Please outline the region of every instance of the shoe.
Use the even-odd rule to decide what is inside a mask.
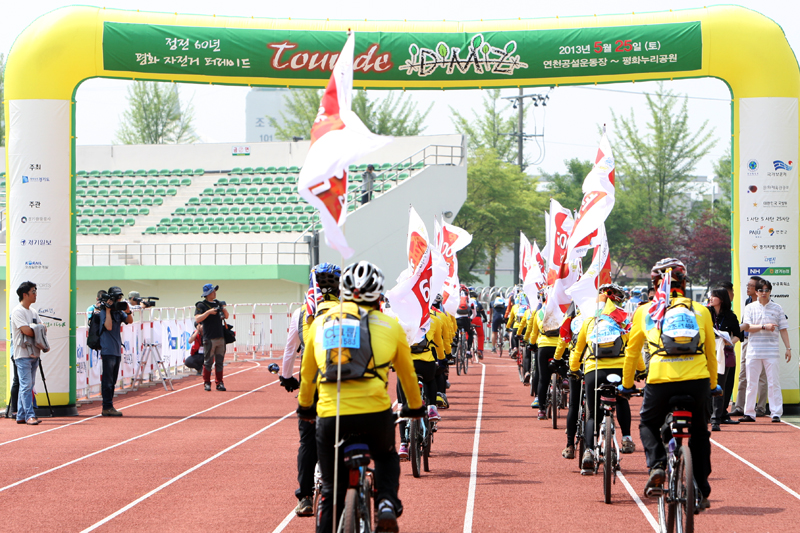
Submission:
[[[594,472],[594,456],[592,450],[586,450],[582,458],[581,464],[582,470]]]
[[[377,506],[377,523],[375,529],[375,533],[398,533],[399,531],[397,520],[397,516],[393,504],[388,500],[384,499],[379,502]]]
[[[448,390],[450,388],[450,384],[449,380],[446,380],[445,385],[446,390]]]
[[[483,360],[483,353],[482,351],[478,351],[478,358],[479,360]]]
[[[755,422],[755,418],[752,417],[748,415],[746,415],[738,419],[739,422]]]
[[[650,470],[649,478],[645,486],[645,497],[650,489],[659,488],[662,486],[666,478],[666,474],[663,468],[658,465]]]
[[[562,457],[566,459],[574,459],[575,450],[574,446],[568,444],[562,452]]]
[[[728,424],[735,425],[741,423],[737,420],[734,420],[730,418],[726,418],[722,420],[721,424]]]
[[[18,424],[24,424],[27,422],[23,419],[17,419],[16,422]]]
[[[718,423],[712,423],[711,426],[711,430],[712,432],[716,432],[721,431],[720,424]]]
[[[406,443],[401,443],[400,448],[398,452],[399,460],[402,461],[408,461],[409,457],[408,444]]]
[[[743,416],[744,414],[743,410],[738,407],[734,407],[729,414],[730,417],[739,416]]]
[[[626,454],[630,454],[634,452],[636,448],[635,444],[631,438],[623,438],[621,445],[621,453]]]
[[[119,411],[112,407],[112,408],[107,409],[103,409],[101,413],[103,417],[104,416],[120,417],[124,415]]]
[[[449,408],[449,404],[446,395],[443,393],[437,393],[436,404],[438,408],[443,409],[447,409]]]
[[[546,412],[542,410],[539,410],[537,417],[538,420],[545,420],[547,419]]]
[[[772,418],[772,422],[775,423],[779,423],[781,422],[781,418],[778,416],[773,416]]]
[[[762,409],[756,408],[756,417],[762,417],[767,416],[767,414],[766,410]]]
[[[205,382],[204,385],[204,390],[207,391],[211,391],[211,383],[209,382]]]
[[[299,500],[299,501],[295,509],[295,514],[299,517],[303,517],[314,516],[313,506],[313,502],[312,497],[308,496]]]
[[[705,496],[701,496],[700,500],[697,505],[697,511],[700,512],[710,508],[710,503],[707,497]]]
[[[526,372],[523,379],[523,385],[528,385],[530,382],[530,373],[528,372]]]
[[[428,406],[428,418],[433,421],[437,421],[441,420],[437,407],[435,405],[432,405]]]
[[[226,391],[226,389],[223,382],[220,382],[216,384],[216,390],[219,391]]]
[[[538,409],[539,407],[539,401],[537,397],[532,403],[531,406],[532,409]]]
[[[497,353],[496,347],[494,347],[491,349],[492,353],[496,353],[495,354]]]
[[[25,421],[25,424],[30,425],[36,425],[40,424],[41,421],[33,416]]]

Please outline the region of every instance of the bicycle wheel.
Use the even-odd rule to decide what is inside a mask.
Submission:
[[[459,338],[458,348],[456,356],[456,369],[457,375],[461,375],[462,366],[462,362],[465,356],[465,351],[463,337]]]
[[[586,444],[584,432],[585,428],[585,404],[583,394],[583,384],[581,384],[581,389],[580,400],[576,433],[576,448],[579,453],[577,454],[579,470],[582,466],[582,458],[586,449]]]
[[[678,461],[676,480],[678,483],[677,487],[678,501],[676,507],[675,519],[678,533],[693,533],[694,529],[695,499],[693,469],[693,463],[691,453],[687,445],[681,445],[681,455]]]
[[[551,384],[552,394],[551,398],[552,410],[552,425],[553,429],[558,429],[558,415],[560,403],[560,377],[557,372],[552,374]]]
[[[517,358],[518,376],[521,382],[525,383],[524,382],[524,371],[522,362],[522,358],[520,356],[518,351]]]
[[[502,357],[503,353],[504,344],[505,330],[506,329],[502,328],[501,329],[498,333],[498,349],[499,357]]]
[[[373,531],[372,516],[372,508],[373,510],[372,500],[373,488],[371,475],[364,475],[364,484],[362,485],[359,501],[359,521],[361,526],[360,529],[363,532],[369,532]]]
[[[426,437],[422,452],[423,466],[423,470],[426,472],[430,472],[429,463],[429,459],[433,437],[433,433],[429,429]]]
[[[611,421],[609,418],[605,418],[603,422],[604,440],[604,462],[603,466],[604,500],[606,504],[611,504],[611,489],[614,464],[613,456],[612,429]]]
[[[669,531],[669,527],[668,518],[669,507],[667,503],[667,493],[662,493],[658,498],[658,513],[659,525],[660,527],[659,532],[662,533]]]
[[[355,488],[348,488],[346,494],[345,503],[341,518],[342,522],[339,530],[343,533],[359,533],[357,527],[358,522],[356,514],[357,514],[357,492]]]
[[[421,435],[421,421],[417,419],[412,419],[410,423],[409,432],[409,458],[411,465],[413,477],[417,478],[420,477],[420,473],[421,451],[422,445],[420,437]]]
[[[466,352],[465,355],[463,359],[463,373],[466,375],[468,371],[469,361],[470,357],[466,355]]]
[[[530,380],[529,384],[530,392],[530,396],[533,397],[536,395],[536,389],[535,385],[536,381],[535,379],[536,373],[536,354],[532,352],[531,356],[530,373]]]

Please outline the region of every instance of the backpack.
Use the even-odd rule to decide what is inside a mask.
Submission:
[[[380,368],[387,367],[389,363],[379,366],[374,366],[374,356],[371,344],[371,336],[369,330],[369,312],[355,304],[349,303],[344,305],[342,324],[340,324],[340,314],[335,311],[326,315],[322,324],[316,333],[322,337],[322,343],[326,353],[325,369],[321,376],[325,382],[337,382],[339,361],[341,355],[341,382],[354,379],[380,377],[377,371]],[[371,360],[374,368],[368,368]],[[340,352],[340,343],[342,347]]]
[[[429,350],[429,346],[433,346],[431,342],[430,345],[426,335],[421,341],[417,343],[410,346],[411,352],[413,354],[417,354],[422,353]]]
[[[661,345],[650,342],[652,355],[669,356],[682,356],[699,354],[704,350],[700,342],[700,336],[699,327],[695,313],[690,304],[679,302],[669,306],[666,310],[659,339]]]
[[[100,338],[104,328],[100,318],[100,312],[96,309],[92,315],[89,322],[87,342],[88,348],[95,351],[101,351]]]
[[[460,289],[459,292],[459,304],[456,311],[457,315],[466,316],[471,314],[471,305],[469,294],[467,291]]]
[[[547,337],[558,337],[560,333],[560,324],[558,328],[547,330],[541,329],[539,333]],[[544,323],[544,307],[538,311],[538,317],[540,322],[543,329]]]
[[[587,341],[587,345],[593,357],[597,359],[606,358],[614,358],[624,356],[624,343],[622,338],[623,330],[614,319],[604,314],[595,320],[595,327],[588,337]],[[597,344],[597,353],[594,353],[595,341]]]

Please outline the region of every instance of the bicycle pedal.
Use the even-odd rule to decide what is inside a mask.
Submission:
[[[660,487],[653,487],[645,490],[645,496],[651,498],[656,498],[661,496],[664,494],[664,490]]]

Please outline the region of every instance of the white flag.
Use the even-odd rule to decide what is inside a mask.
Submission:
[[[552,286],[559,275],[560,268],[562,264],[566,259],[567,245],[568,237],[573,227],[573,218],[570,210],[563,207],[555,200],[551,198],[550,203],[550,218],[548,228],[548,252],[547,263],[548,269],[546,277],[547,284]]]
[[[607,239],[603,224],[597,234],[602,243],[595,247],[592,263],[576,283],[564,291],[580,309],[581,313],[585,316],[593,316],[595,310],[599,287],[606,283],[610,283],[610,257]]]

